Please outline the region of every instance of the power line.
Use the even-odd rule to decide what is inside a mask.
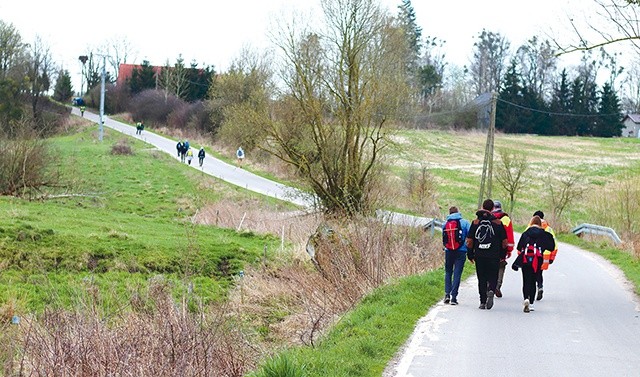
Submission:
[[[503,99],[498,98],[498,101],[518,108],[530,111],[544,114],[549,115],[559,116],[578,117],[596,117],[617,116],[621,115],[616,113],[610,114],[587,114],[567,113],[549,112],[551,111],[541,110],[537,109],[520,105]]]

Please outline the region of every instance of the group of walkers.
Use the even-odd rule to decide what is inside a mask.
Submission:
[[[193,153],[193,149],[190,145],[188,140],[183,141],[179,140],[176,146],[178,156],[181,160],[181,162],[187,162],[190,166],[194,156]],[[201,147],[198,152],[199,167],[203,166],[204,159],[206,155],[204,148],[205,147]]]
[[[523,312],[528,313],[534,310],[534,301],[543,299],[543,273],[554,260],[557,252],[557,247],[553,230],[544,219],[544,214],[541,210],[534,213],[527,228],[522,234],[517,245],[514,244],[513,224],[508,214],[503,211],[500,202],[486,199],[476,214],[476,219],[470,222],[463,218],[457,207],[451,207],[447,218],[443,226],[443,242],[445,253],[445,304],[458,305],[457,298],[461,277],[466,259],[475,264],[480,302],[479,309],[491,309],[494,305],[494,298],[503,296],[501,289],[507,262],[515,248],[517,255],[511,266],[514,271],[522,270]]]

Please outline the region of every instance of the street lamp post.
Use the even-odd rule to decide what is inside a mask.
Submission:
[[[104,108],[105,90],[106,68],[106,56],[102,56],[103,58],[102,70],[101,79],[101,86],[100,109],[100,114],[99,135],[99,141],[103,141]]]

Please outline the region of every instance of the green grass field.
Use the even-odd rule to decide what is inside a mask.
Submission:
[[[114,301],[124,300],[150,278],[160,274],[173,282],[178,295],[192,282],[195,293],[208,301],[223,298],[230,282],[246,263],[254,263],[261,258],[264,247],[280,247],[280,240],[270,236],[261,236],[208,226],[193,225],[190,219],[200,207],[224,197],[241,200],[255,195],[205,176],[141,142],[129,138],[133,155],[111,155],[111,146],[123,137],[117,132],[107,132],[102,143],[96,142],[95,127],[72,135],[51,139],[51,146],[61,153],[60,162],[57,166],[64,189],[59,190],[60,197],[33,201],[4,197],[0,197],[0,305],[9,304],[23,311],[38,310],[55,303],[69,305],[89,280],[109,293]]]

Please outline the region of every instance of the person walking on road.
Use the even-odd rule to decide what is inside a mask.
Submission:
[[[242,147],[239,147],[236,152],[236,156],[238,161],[238,165],[241,167],[242,167],[242,163],[245,157],[245,153]]]
[[[193,150],[192,148],[188,148],[187,153],[186,151],[186,156],[188,164],[191,165],[191,162],[193,158]]]
[[[530,227],[526,229],[521,236],[517,246],[518,254],[511,267],[516,271],[521,268],[523,283],[522,290],[524,299],[523,306],[523,310],[526,314],[534,310],[533,304],[535,299],[536,291],[536,275],[542,267],[543,261],[543,253],[546,251],[551,251],[555,249],[555,242],[551,233],[545,231],[542,227],[542,222],[539,216],[534,216],[530,222]]]
[[[491,309],[494,304],[494,296],[497,284],[499,264],[500,260],[506,256],[508,242],[505,229],[501,221],[492,214],[494,203],[491,199],[486,199],[483,203],[481,209],[476,212],[477,217],[471,224],[466,240],[467,252],[467,256],[470,262],[476,264],[476,273],[478,280],[478,288],[480,299],[480,304],[479,309]]]
[[[511,220],[508,214],[503,211],[501,202],[497,200],[494,203],[494,207],[492,211],[495,217],[499,219],[502,223],[505,229],[507,237],[507,251],[505,258],[501,258],[499,266],[498,277],[497,284],[495,292],[495,296],[499,298],[502,297],[501,287],[504,279],[504,275],[507,264],[507,261],[511,256],[512,251],[514,247],[514,240],[513,225]]]
[[[80,106],[81,117],[84,117],[84,113],[86,109],[87,108],[83,105],[84,106]]]
[[[201,147],[198,153],[199,165],[201,167],[203,166],[203,162],[205,157],[205,152],[204,147]]]
[[[138,121],[136,125],[136,135],[141,135],[143,130],[144,130],[144,125],[142,121]]]
[[[555,247],[550,253],[549,260],[549,264],[553,263],[557,254],[557,243],[555,234],[552,228],[544,218],[544,213],[539,210],[534,212],[533,216],[538,216],[541,220],[541,226],[545,231],[550,233],[554,239],[554,243]],[[538,301],[542,300],[543,296],[543,273],[544,269],[541,268],[536,275],[536,279],[537,291],[536,300]],[[530,222],[529,226],[533,225]]]
[[[443,234],[443,243],[445,255],[445,293],[444,304],[458,305],[457,297],[464,265],[466,259],[467,247],[465,243],[470,226],[470,222],[463,218],[457,207],[453,206],[449,208],[449,214],[442,228]]]

